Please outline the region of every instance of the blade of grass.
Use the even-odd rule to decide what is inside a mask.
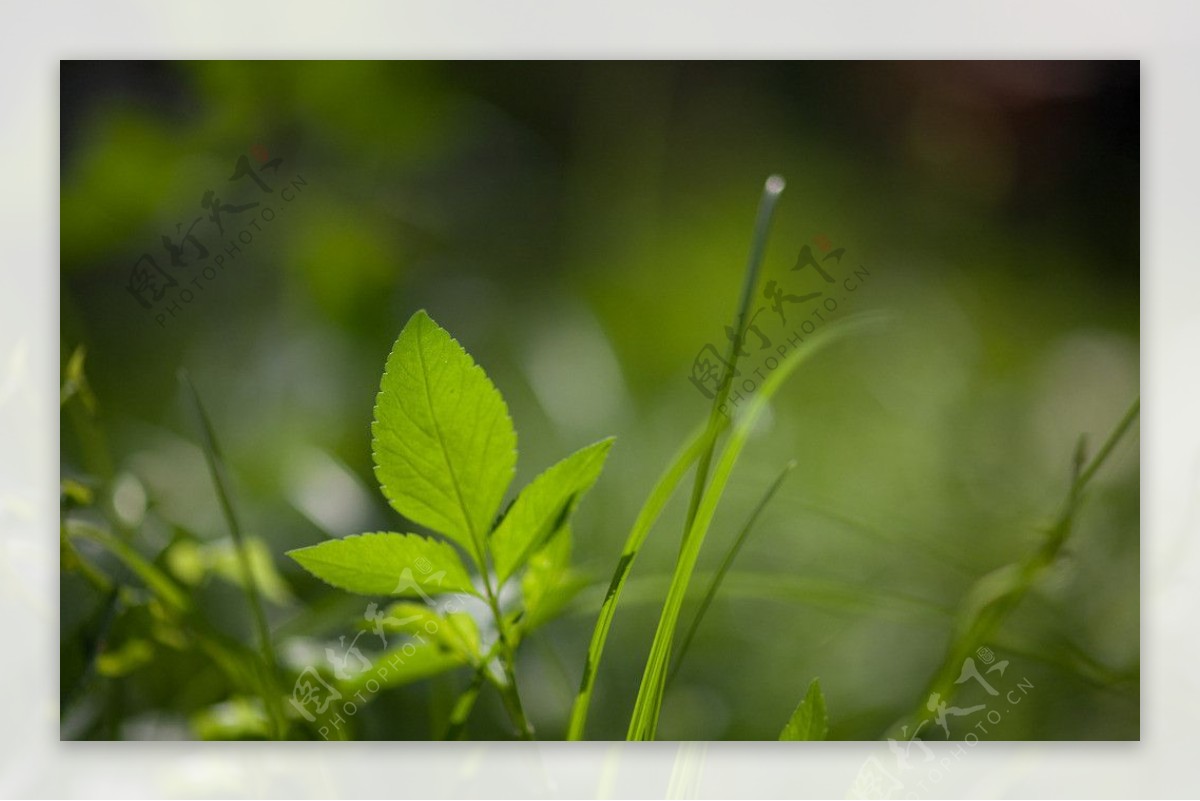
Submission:
[[[726,361],[729,365],[714,396],[708,419],[703,429],[692,437],[655,486],[638,516],[623,550],[591,640],[578,694],[572,708],[567,739],[582,739],[598,665],[624,582],[646,536],[692,462],[698,461],[684,532],[690,531],[705,486],[716,440],[729,421],[720,410],[728,397],[744,336],[749,310],[757,283],[775,205],[786,184],[780,176],[772,175],[765,182],[757,214],[751,249],[738,306],[735,333],[730,344]]]
[[[668,685],[680,669],[686,654],[706,613],[728,572],[757,521],[758,517],[780,487],[790,471],[796,467],[797,462],[793,459],[782,469],[753,510],[730,548],[712,579],[682,640],[675,658],[673,666],[667,678]]]
[[[600,608],[600,613],[591,638],[580,686],[573,705],[568,728],[567,740],[579,740],[583,737],[596,674],[619,599],[627,581],[630,571],[651,529],[687,471],[697,460],[713,434],[710,428],[704,425],[695,431],[658,480],[636,519],[628,537]]]
[[[721,410],[728,399],[739,356],[742,351],[750,309],[757,285],[775,207],[786,183],[779,175],[772,175],[765,182],[759,205],[735,320],[734,335],[731,339],[726,360],[728,365],[713,399],[707,425],[712,436],[700,457],[695,475],[684,528],[684,537],[691,530],[707,480],[717,438],[729,419]]]
[[[627,736],[631,740],[652,740],[655,736],[665,685],[666,669],[669,662],[673,638],[683,600],[701,548],[717,506],[752,429],[762,411],[776,392],[799,366],[825,347],[850,333],[859,331],[876,319],[873,315],[862,315],[827,324],[784,358],[774,372],[770,373],[753,398],[744,415],[735,424],[729,440],[714,471],[711,483],[703,494],[693,525],[685,538],[647,661]]]
[[[1082,501],[1083,491],[1139,416],[1140,398],[1134,401],[1093,459],[1084,468],[1082,441],[1076,455],[1072,479],[1062,511],[1037,549],[1022,559],[986,574],[968,590],[946,655],[921,698],[928,699],[936,692],[946,704],[950,704],[958,687],[956,680],[966,659],[992,638],[1008,615],[1025,597],[1045,570],[1055,562],[1073,527],[1075,515]],[[914,713],[896,722],[887,733],[903,732],[905,724],[917,723],[927,714],[923,699]]]
[[[244,588],[258,638],[264,673],[262,693],[264,706],[272,720],[275,736],[280,739],[286,732],[287,723],[282,710],[278,681],[278,668],[271,640],[270,632],[253,571],[244,536],[231,501],[231,491],[226,477],[214,430],[196,389],[185,370],[181,369],[177,375],[194,412],[207,462],[222,511],[233,538],[243,576]]]

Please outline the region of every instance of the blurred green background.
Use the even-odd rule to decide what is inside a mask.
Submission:
[[[953,615],[974,579],[1033,550],[1065,496],[1077,437],[1096,448],[1139,391],[1139,67],[1137,62],[864,63],[360,62],[61,63],[61,349],[64,363],[82,344],[101,439],[86,435],[63,413],[62,476],[92,488],[136,550],[171,572],[224,633],[251,642],[250,616],[228,565],[228,534],[175,374],[185,366],[208,407],[232,473],[238,509],[250,533],[265,544],[269,615],[282,660],[298,669],[354,628],[364,604],[305,575],[283,551],[366,530],[412,530],[388,508],[372,477],[369,424],[383,362],[404,321],[423,307],[473,354],[506,397],[519,434],[518,488],[551,462],[607,434],[618,437],[606,470],[575,519],[576,560],[596,581],[568,612],[522,648],[519,670],[526,706],[541,737],[561,737],[600,600],[627,532],[652,483],[708,404],[687,378],[702,345],[726,346],[762,180],[774,172],[788,179],[765,262],[765,277],[797,291],[816,276],[790,270],[803,246],[846,248],[837,277],[863,266],[870,274],[838,314],[883,308],[895,319],[887,334],[853,340],[823,354],[790,382],[746,452],[717,516],[700,568],[712,571],[761,493],[789,458],[800,463],[762,517],[669,691],[659,734],[664,739],[773,739],[815,675],[827,695],[833,738],[874,739],[915,706],[944,655]],[[1132,437],[1096,478],[1064,558],[1004,626],[991,648],[1035,688],[985,739],[1137,739],[1139,731],[1139,456]],[[106,625],[106,662],[87,668],[106,598],[73,571],[63,571],[61,614],[64,739],[252,736],[229,720],[230,689],[208,657],[163,631],[152,610],[124,606]],[[677,497],[636,566],[600,670],[588,735],[623,738],[678,543],[685,503]],[[467,680],[458,674],[383,692],[348,723],[354,738],[429,738],[437,711]],[[145,252],[180,283],[146,310],[129,290],[131,270]],[[162,236],[178,243],[197,217],[193,232],[212,260],[246,230],[251,233],[208,280],[192,243],[173,267]],[[474,738],[509,736],[500,701],[485,695],[472,721]],[[230,207],[220,235],[200,202],[209,189]],[[257,177],[230,180],[241,157]]]

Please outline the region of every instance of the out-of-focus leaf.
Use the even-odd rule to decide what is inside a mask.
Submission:
[[[561,526],[568,520],[582,497],[598,479],[613,441],[608,438],[581,449],[543,472],[522,491],[492,535],[491,546],[499,581],[504,582]]]
[[[72,504],[79,506],[88,506],[92,504],[94,497],[92,489],[83,483],[69,479],[65,479],[61,481],[60,490],[60,496],[64,503],[70,502]]]
[[[270,722],[263,710],[261,699],[246,697],[237,697],[213,705],[193,715],[190,720],[191,727],[198,738],[205,740],[228,740],[265,739],[270,736]]]
[[[363,595],[391,595],[404,596],[456,592],[477,594],[457,552],[447,543],[414,534],[382,533],[369,533],[324,542],[317,545],[289,551],[288,555],[316,577],[338,588]]]
[[[464,349],[423,311],[416,312],[405,326],[389,355],[377,399],[372,430],[376,474],[383,493],[396,510],[413,521],[444,534],[470,552],[483,565],[485,539],[514,473],[516,460],[516,434],[505,403],[498,390]]]
[[[477,661],[480,657],[480,634],[477,626],[470,614],[463,612],[449,612],[443,615],[427,605],[411,602],[400,602],[390,606],[385,617],[378,621],[384,630],[409,634],[421,640],[431,640],[471,661]]]
[[[390,649],[376,658],[369,667],[340,681],[339,686],[344,694],[351,695],[360,690],[377,693],[378,689],[403,686],[438,674],[450,669],[468,664],[468,660],[460,653],[446,649],[440,644],[431,640],[424,643],[408,642]]]
[[[189,597],[160,570],[135,551],[132,547],[100,528],[77,520],[66,520],[64,525],[67,536],[74,540],[79,539],[96,543],[110,552],[142,580],[145,585],[157,598],[174,611],[189,611],[192,605]]]
[[[207,575],[211,574],[238,586],[244,586],[245,580],[235,544],[230,537],[215,542],[201,543],[188,539],[180,539],[169,548],[165,556],[169,568],[174,575],[187,585],[198,586]],[[255,537],[246,538],[245,546],[253,579],[262,595],[268,600],[280,606],[289,604],[293,599],[290,589],[276,568],[269,548],[262,539]]]
[[[126,675],[143,665],[147,664],[153,659],[154,649],[149,641],[139,638],[133,638],[124,642],[118,649],[103,651],[96,656],[96,669],[99,674],[109,677],[118,677]]]
[[[796,741],[800,740],[809,741],[826,739],[828,732],[828,719],[824,697],[818,679],[814,678],[810,684],[806,694],[779,735],[779,740]]]
[[[60,393],[60,406],[65,405],[72,397],[78,397],[89,414],[94,414],[96,410],[96,400],[88,382],[84,369],[84,364],[86,352],[84,346],[80,345],[73,351],[64,368],[64,375]]]

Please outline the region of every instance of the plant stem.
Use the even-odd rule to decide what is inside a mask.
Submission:
[[[502,647],[499,655],[504,671],[505,684],[500,690],[502,698],[521,739],[528,740],[534,739],[533,729],[524,712],[515,675],[515,649],[508,637],[507,630],[496,594],[492,587],[488,570],[485,562],[481,567],[487,601],[496,623],[499,641]]]
[[[197,392],[186,371],[180,369],[179,379],[192,404],[197,420],[207,461],[216,489],[221,508],[233,538],[242,574],[244,586],[258,638],[263,664],[263,699],[266,712],[271,721],[277,738],[282,738],[286,733],[287,724],[281,708],[278,693],[278,668],[271,640],[270,631],[254,577],[248,549],[238,520],[233,508],[214,431]]]
[[[1084,489],[1137,419],[1140,411],[1140,397],[1134,401],[1107,438],[1100,450],[1085,468],[1082,464],[1082,446],[1077,452],[1070,485],[1062,510],[1039,547],[1018,561],[1003,566],[983,576],[967,592],[946,656],[931,680],[922,698],[929,698],[936,694],[947,704],[954,698],[958,684],[956,679],[965,662],[977,649],[993,638],[1008,616],[1026,596],[1041,576],[1057,559],[1074,526],[1075,516],[1082,501]],[[925,716],[926,706],[923,702],[916,711],[894,723],[884,736],[908,738],[906,726],[917,726]]]

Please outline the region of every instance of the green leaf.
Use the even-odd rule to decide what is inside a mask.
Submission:
[[[583,738],[597,672],[616,611],[617,606],[633,565],[651,529],[689,468],[697,461],[717,430],[702,425],[689,439],[658,480],[640,511],[629,533],[600,609],[590,642],[579,690],[573,704],[568,727],[567,740],[579,740]]]
[[[363,689],[373,693],[379,689],[372,689],[372,683],[376,681],[381,688],[397,687],[412,683],[467,664],[467,659],[458,652],[445,649],[441,644],[430,640],[423,644],[406,643],[384,652],[375,659],[369,668],[345,680],[338,681],[338,686],[345,695],[350,696]],[[375,696],[367,695],[368,700]]]
[[[433,641],[473,662],[479,661],[481,655],[480,646],[481,640],[478,627],[469,613],[458,611],[441,614],[436,610],[423,604],[411,602],[400,602],[389,606],[385,617],[379,620],[385,631],[401,632]]]
[[[502,396],[465,350],[423,311],[417,311],[402,330],[388,358],[376,404],[372,432],[376,475],[383,493],[396,511],[417,523],[444,534],[472,554],[480,566],[484,564],[484,540],[514,474],[516,459],[516,435]]]
[[[583,448],[554,465],[535,478],[519,495],[493,534],[491,548],[499,582],[503,583],[517,570],[569,519],[580,499],[598,479],[614,439],[609,438]]]
[[[529,566],[521,580],[523,611],[519,626],[521,634],[527,634],[549,621],[565,608],[570,602],[587,584],[587,578],[570,567],[571,531],[568,523],[560,529],[543,548],[536,552],[529,561]]]
[[[828,732],[828,719],[824,697],[817,678],[810,683],[806,694],[779,735],[779,741],[813,741],[826,739]]]
[[[84,346],[80,345],[71,354],[64,369],[64,378],[60,393],[60,407],[64,405],[72,398],[78,396],[87,412],[94,415],[96,411],[96,400],[88,382],[84,368],[86,350]]]
[[[119,648],[102,651],[96,658],[96,670],[101,675],[113,678],[127,675],[142,666],[152,661],[154,657],[154,647],[148,640],[140,638],[134,638],[126,641]]]
[[[203,543],[181,537],[166,551],[165,560],[172,573],[187,585],[198,586],[210,574],[236,585],[245,587],[245,575],[235,542],[230,538]],[[260,537],[247,537],[244,546],[253,581],[265,599],[281,606],[291,603],[293,599],[290,589],[275,567],[269,547]]]
[[[457,552],[447,543],[414,534],[382,533],[366,533],[289,551],[288,555],[314,576],[340,589],[363,595],[398,595],[405,596],[457,592],[477,594]]]
[[[197,737],[204,740],[230,740],[265,739],[270,737],[271,729],[270,721],[262,707],[261,699],[240,696],[223,701],[201,710],[191,716],[189,723]]]

